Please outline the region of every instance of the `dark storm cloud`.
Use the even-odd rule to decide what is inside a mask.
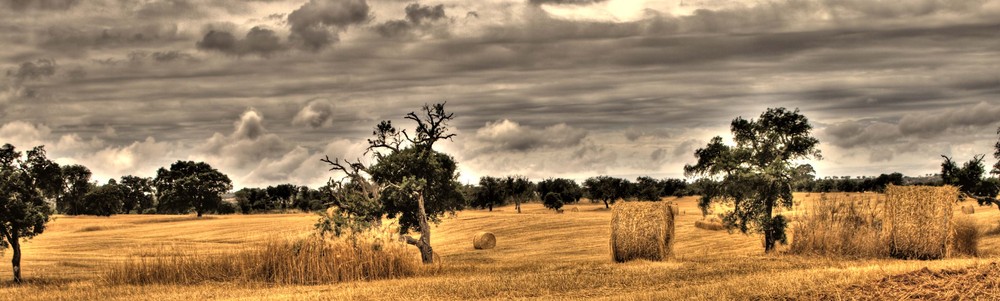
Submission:
[[[36,80],[47,77],[53,76],[56,72],[57,67],[54,60],[50,59],[40,59],[34,62],[23,62],[18,68],[9,70],[6,72],[7,76],[15,79],[15,81],[20,82],[31,80]]]
[[[346,30],[350,26],[366,23],[370,18],[370,8],[365,0],[311,0],[288,15],[288,23],[291,27],[291,33],[289,40],[295,41],[307,48],[313,50],[318,50],[339,41],[339,32]]]
[[[426,31],[431,30],[435,22],[442,20],[447,18],[443,5],[429,6],[425,6],[418,3],[406,5],[405,9],[406,15],[405,19],[395,20],[391,20],[374,26],[374,30],[384,37],[403,37],[413,34],[417,31]]]
[[[200,8],[196,5],[187,0],[159,0],[146,3],[139,8],[136,12],[136,15],[141,18],[181,17],[193,17],[201,14]]]
[[[8,7],[14,10],[27,10],[31,9],[46,10],[67,10],[77,5],[81,0],[0,0],[0,7]]]
[[[98,48],[143,45],[152,45],[179,40],[181,38],[176,23],[142,23],[110,27],[83,25],[55,25],[47,28],[37,33],[41,46],[48,49],[76,53],[92,48]]]
[[[258,26],[251,28],[243,39],[236,39],[233,34],[226,31],[220,31],[210,30],[201,40],[196,43],[197,49],[212,51],[219,51],[226,54],[239,56],[251,54],[267,57],[285,49],[276,33],[272,30]]]
[[[514,121],[505,120],[488,123],[476,131],[474,138],[475,147],[477,152],[524,152],[542,148],[565,148],[579,146],[588,135],[587,131],[569,126],[565,124],[558,124],[542,128],[525,127]]]

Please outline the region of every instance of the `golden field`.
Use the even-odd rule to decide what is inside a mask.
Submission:
[[[610,213],[602,204],[568,204],[563,215],[545,209],[539,204],[525,204],[520,215],[511,206],[488,210],[467,210],[450,217],[433,229],[432,243],[443,262],[439,269],[427,270],[411,278],[312,285],[280,285],[265,283],[215,282],[187,285],[134,285],[110,284],[103,278],[107,267],[137,258],[179,254],[196,256],[236,252],[270,240],[310,236],[317,217],[311,214],[209,216],[200,220],[187,216],[143,216],[83,217],[57,216],[45,233],[23,244],[25,285],[11,285],[10,251],[5,252],[0,270],[0,299],[19,300],[339,300],[556,299],[672,300],[677,299],[850,299],[866,297],[849,288],[878,282],[885,277],[928,268],[933,271],[987,266],[1000,259],[1000,236],[985,236],[980,242],[980,257],[925,261],[885,259],[850,259],[780,254],[764,255],[760,237],[694,228],[694,223],[702,218],[693,197],[674,199],[679,205],[681,214],[677,217],[673,260],[662,262],[635,261],[621,264],[613,263],[609,255]],[[994,228],[1000,220],[1000,210],[977,206],[974,216],[982,230]],[[471,239],[479,230],[496,233],[497,247],[490,250],[474,250]],[[819,194],[796,194],[797,210],[805,209]],[[1000,298],[995,286],[987,286],[980,292]],[[953,206],[958,217],[962,205],[974,204],[968,201]],[[407,246],[418,261],[416,248]]]

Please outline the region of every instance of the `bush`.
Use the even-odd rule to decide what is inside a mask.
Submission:
[[[562,198],[562,197],[559,193],[549,192],[544,196],[543,201],[544,207],[558,211],[559,211],[564,204]]]
[[[217,210],[217,213],[220,214],[226,215],[230,214],[234,214],[240,211],[239,205],[231,202],[224,201],[218,206]]]

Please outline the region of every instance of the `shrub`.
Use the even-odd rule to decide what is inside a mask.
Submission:
[[[558,193],[553,192],[549,192],[544,196],[543,201],[544,207],[558,211],[559,211],[564,204],[562,198],[562,196]]]

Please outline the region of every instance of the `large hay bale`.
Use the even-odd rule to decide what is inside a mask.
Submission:
[[[475,234],[473,241],[474,247],[476,249],[491,249],[495,247],[496,243],[496,238],[494,234],[489,232],[479,232]]]
[[[947,255],[949,238],[951,231],[954,200],[958,199],[958,188],[951,186],[936,187],[922,186],[899,186],[891,185],[886,188],[885,216],[884,220],[890,254],[894,257],[912,259],[940,259]]]
[[[970,205],[966,206],[962,206],[961,209],[962,213],[966,214],[970,214],[970,215],[975,213],[975,209],[974,206]]]
[[[674,211],[668,203],[660,202],[618,202],[612,208],[611,230],[610,241],[610,249],[613,261],[622,262],[637,259],[644,259],[656,261],[666,260],[671,254],[674,240]]]
[[[699,220],[695,222],[695,227],[701,229],[715,231],[725,230],[725,227],[718,218],[712,218],[705,220]]]

